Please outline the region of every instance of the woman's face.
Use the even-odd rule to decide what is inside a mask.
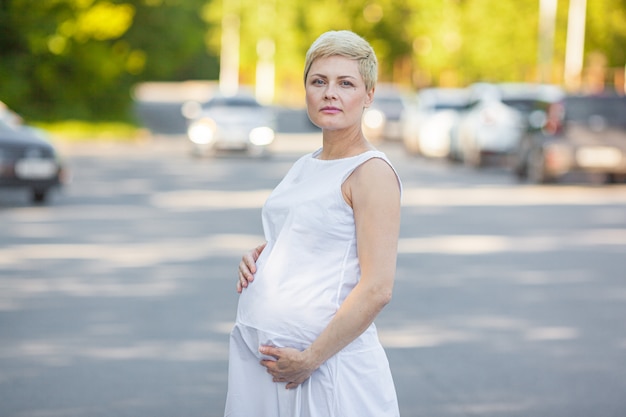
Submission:
[[[306,79],[306,101],[308,114],[312,122],[318,127],[328,130],[337,130],[356,127],[360,128],[363,110],[371,104],[374,96],[374,89],[368,92],[365,87],[364,81],[359,71],[357,61],[341,56],[331,56],[316,59],[312,64]]]

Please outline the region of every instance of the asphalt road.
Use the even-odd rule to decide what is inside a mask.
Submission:
[[[237,263],[242,253],[261,241],[260,205],[297,156],[320,145],[317,136],[282,136],[274,158],[260,160],[232,157],[199,160],[191,158],[183,140],[162,138],[131,145],[64,146],[63,150],[74,180],[45,207],[29,206],[26,193],[0,190],[0,417],[217,417],[222,415],[226,387],[228,334],[234,318],[237,299],[234,289]],[[382,144],[404,180],[403,219],[394,299],[376,322],[393,371],[403,417],[626,417],[626,186],[604,186],[587,179],[557,186],[531,186],[516,184],[504,169],[496,168],[480,171],[406,156],[397,144]]]

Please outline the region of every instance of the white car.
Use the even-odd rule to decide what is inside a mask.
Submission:
[[[192,116],[188,124],[187,135],[193,145],[193,154],[199,156],[216,153],[220,151],[235,152],[243,152],[253,156],[262,156],[268,154],[270,146],[275,139],[275,120],[274,113],[271,108],[260,104],[253,96],[240,94],[232,96],[216,96],[211,99],[197,111],[189,112]]]
[[[403,116],[403,140],[406,150],[413,154],[421,154],[426,157],[439,158],[448,157],[450,152],[451,130],[459,117],[459,112],[467,103],[469,94],[467,89],[459,88],[426,88],[417,93],[415,103],[407,108]]]
[[[470,86],[470,103],[466,111],[462,115],[457,127],[455,140],[457,156],[469,165],[478,167],[485,164],[485,157],[492,155],[500,157],[509,155],[516,151],[521,137],[529,127],[540,127],[545,121],[545,112],[543,108],[549,103],[561,100],[564,94],[560,88],[551,85],[524,83],[511,83],[493,84],[479,83]]]
[[[383,140],[390,141],[398,141],[402,140],[401,116],[405,108],[404,98],[401,92],[391,87],[381,85],[376,91],[372,105],[364,111],[362,126],[365,135],[371,142],[379,142]]]

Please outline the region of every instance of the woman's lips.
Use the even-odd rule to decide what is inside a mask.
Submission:
[[[322,108],[321,107],[321,112],[329,114],[333,114],[341,112],[342,111],[338,108],[331,106],[326,106]]]

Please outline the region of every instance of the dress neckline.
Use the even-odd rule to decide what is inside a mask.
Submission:
[[[311,160],[316,161],[320,163],[328,163],[344,161],[353,159],[369,153],[380,153],[380,151],[375,149],[371,149],[352,156],[345,157],[341,158],[331,159],[321,159],[317,157],[321,154],[323,148],[319,148],[311,154]]]

